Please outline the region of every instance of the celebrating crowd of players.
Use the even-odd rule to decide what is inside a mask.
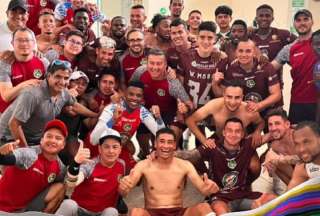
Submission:
[[[242,19],[232,20],[232,9],[226,5],[215,8],[215,21],[203,21],[201,11],[191,10],[186,21],[180,18],[184,5],[184,0],[170,0],[170,16],[157,14],[151,19],[152,27],[145,26],[146,15],[143,5],[131,6],[129,25],[124,17],[116,16],[110,20],[99,11],[96,5],[80,0],[61,1],[55,0],[11,0],[6,11],[7,20],[0,25],[0,161],[1,166],[0,191],[0,213],[34,211],[65,216],[86,215],[112,216],[117,215],[150,216],[171,215],[213,215],[256,208],[311,178],[320,176],[320,104],[317,104],[320,87],[320,30],[312,32],[313,20],[311,12],[305,9],[297,11],[293,18],[297,35],[271,26],[274,16],[272,7],[264,3],[256,9],[256,28],[250,27]],[[203,202],[187,208],[183,207],[183,194],[186,178],[207,198]],[[146,208],[128,208],[123,198],[142,181]],[[283,75],[282,65],[290,64],[292,81],[289,115],[283,110]],[[186,149],[182,141],[189,130],[196,139],[196,149]],[[91,28],[93,22],[100,22],[103,36],[97,38]],[[256,149],[267,142],[268,149],[259,157]],[[135,134],[140,148],[136,150],[131,139]],[[206,134],[206,130],[213,131],[212,135]],[[133,157],[137,150],[138,158]]]

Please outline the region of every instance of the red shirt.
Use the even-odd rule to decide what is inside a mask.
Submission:
[[[313,80],[313,68],[316,62],[317,58],[315,53],[312,48],[311,43],[311,39],[307,40],[299,41],[292,45],[290,52],[290,57],[289,61],[292,68],[291,71],[291,75],[293,80],[292,84],[291,95],[291,103],[316,103],[316,89],[314,84],[308,82]]]
[[[32,79],[44,79],[44,77],[46,70],[45,66],[42,60],[37,57],[34,56],[32,59],[26,62],[22,62],[16,61],[11,65],[11,72],[10,77],[13,88],[22,82]],[[1,113],[5,111],[5,109],[11,104],[6,102],[0,97],[0,111]]]
[[[124,166],[121,162],[117,161],[114,166],[110,168],[103,166],[99,163],[95,164],[92,172],[88,177],[85,173],[85,179],[80,185],[76,187],[73,193],[71,198],[76,201],[79,206],[93,212],[99,212],[103,211],[106,207],[116,207],[117,200],[119,195],[118,190],[119,180],[124,174]]]
[[[10,166],[6,167],[5,172],[3,176],[0,180],[0,210],[3,211],[11,212],[23,209],[33,199],[41,192],[45,189],[55,180],[56,176],[60,175],[61,169],[59,164],[57,160],[53,161],[49,161],[40,153],[37,158],[30,168],[26,169],[19,168],[16,166]]]
[[[146,59],[145,55],[142,55],[138,57],[131,56],[129,52],[125,52],[120,58],[120,62],[123,75],[124,75],[125,82],[127,85],[129,81],[131,78],[131,77],[135,71],[139,66],[147,64],[146,63]]]

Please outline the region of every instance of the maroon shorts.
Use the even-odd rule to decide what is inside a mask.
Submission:
[[[150,209],[146,209],[148,213],[152,216],[183,216],[187,208],[178,207],[176,208],[158,208]]]

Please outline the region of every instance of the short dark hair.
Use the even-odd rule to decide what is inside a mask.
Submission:
[[[100,82],[103,76],[109,75],[114,77],[116,83],[118,83],[118,76],[117,76],[115,71],[111,68],[107,67],[109,68],[104,68],[102,72],[100,74],[97,79],[98,82]]]
[[[215,23],[211,21],[206,21],[202,22],[199,26],[199,32],[202,31],[209,31],[215,33],[216,33],[216,31],[217,27]]]
[[[258,8],[257,6],[256,13],[260,10],[263,9],[268,9],[272,11],[272,14],[274,12],[273,8],[269,5],[267,4],[264,4],[260,5]]]
[[[29,32],[32,37],[34,41],[35,42],[36,42],[36,38],[34,32],[30,29],[26,27],[20,27],[16,29],[12,34],[12,39],[13,41],[17,32]]]
[[[169,134],[173,136],[175,142],[176,140],[176,135],[172,129],[167,127],[159,129],[156,133],[155,139],[158,139],[161,134]]]
[[[144,84],[142,82],[138,81],[129,81],[128,86],[127,88],[131,87],[142,88],[140,89],[144,90]]]
[[[143,5],[139,4],[135,4],[137,5],[134,5],[130,8],[133,9],[145,9]]]
[[[201,11],[196,9],[197,10],[193,10],[189,12],[188,17],[190,17],[192,13],[197,13],[201,15],[202,15]]]
[[[220,14],[226,14],[230,16],[232,16],[232,12],[233,13],[231,8],[229,6],[223,5],[222,6],[218,6],[215,11],[215,16],[218,16]]]
[[[312,33],[312,40],[313,38],[314,37],[320,35],[320,29]]]
[[[162,56],[166,56],[165,52],[162,50],[158,48],[151,48],[148,52],[147,56],[149,57],[151,55]]]
[[[232,26],[236,25],[240,25],[244,27],[247,32],[247,26],[246,22],[240,19],[235,20],[232,24],[231,27],[232,29]]]
[[[77,13],[82,12],[84,12],[88,14],[89,16],[90,14],[90,13],[88,9],[83,7],[79,8],[75,10],[74,11],[74,16],[72,17],[75,17]]]
[[[236,117],[231,117],[233,118],[230,118],[225,121],[224,128],[225,128],[228,123],[231,122],[242,124],[241,125],[243,129],[244,127],[242,120]]]
[[[244,85],[242,81],[243,80],[237,79],[234,79],[230,80],[224,80],[223,85],[224,83],[225,88],[232,87],[238,87],[242,89],[243,91],[244,89]]]
[[[303,122],[299,122],[294,129],[296,131],[302,129],[306,127],[310,128],[315,135],[319,137],[320,135],[320,128],[318,124],[316,122],[312,121],[301,121]]]
[[[173,20],[170,25],[170,29],[172,26],[176,27],[180,25],[183,25],[186,31],[187,29],[187,23],[183,20],[181,18],[177,18]]]
[[[81,38],[84,43],[84,35],[81,31],[77,30],[71,30],[73,31],[69,31],[66,35],[66,40],[67,40],[72,36],[77,36],[81,37]]]
[[[173,2],[173,0],[170,0],[170,4],[169,4],[170,6]],[[184,3],[184,0],[182,0],[182,3]]]
[[[143,36],[144,38],[144,34],[142,30],[137,28],[133,28],[129,30],[126,35],[126,39],[128,39],[131,33],[136,32],[140,32]]]
[[[287,121],[288,120],[288,116],[286,111],[284,109],[280,108],[276,108],[269,110],[266,115],[265,119],[267,120],[271,117],[274,116],[278,116],[282,118],[282,119]]]
[[[111,21],[111,25],[113,23],[115,19],[122,19],[126,20],[125,17],[121,16],[116,16],[112,18]]]
[[[161,21],[167,19],[167,16],[166,16],[159,14],[155,14],[151,21],[152,27],[154,29],[156,28]]]

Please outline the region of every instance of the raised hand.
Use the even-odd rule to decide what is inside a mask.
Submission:
[[[75,162],[79,164],[86,163],[86,162],[90,162],[93,160],[90,160],[90,150],[88,148],[84,148],[83,146],[83,142],[80,142],[79,148],[77,153],[74,158]]]
[[[16,140],[16,141],[4,144],[4,145],[0,147],[0,155],[5,155],[9,154],[13,152],[13,150],[17,149],[19,146],[20,140]]]
[[[79,95],[77,89],[78,86],[76,84],[75,86],[69,89],[68,90],[69,94],[73,97],[75,98]]]
[[[121,99],[121,95],[116,91],[113,89],[112,90],[113,93],[110,98],[112,103],[120,103]]]
[[[223,73],[218,71],[218,68],[216,68],[216,70],[214,74],[213,73],[213,77],[212,82],[216,84],[218,84],[224,79],[224,75]]]
[[[217,193],[219,191],[219,187],[218,186],[215,182],[208,178],[208,177],[207,173],[204,173],[203,177],[204,185],[203,189],[209,194]]]
[[[123,111],[123,109],[121,105],[120,104],[116,104],[115,107],[115,109],[113,115],[113,119],[115,122],[119,120],[122,115]]]
[[[130,190],[134,187],[133,178],[134,180],[134,169],[131,169],[130,173],[128,174],[130,175],[124,176],[124,177],[120,179],[119,185],[119,189],[120,193],[124,195],[128,194]]]
[[[160,107],[157,105],[153,105],[150,110],[152,114],[153,114],[156,119],[160,118],[161,116],[160,111]]]
[[[213,149],[216,147],[215,139],[210,138],[205,140],[207,141],[204,143],[203,144],[206,148]]]
[[[177,109],[180,114],[184,114],[188,112],[188,108],[186,104],[184,103],[178,98],[177,101]]]

